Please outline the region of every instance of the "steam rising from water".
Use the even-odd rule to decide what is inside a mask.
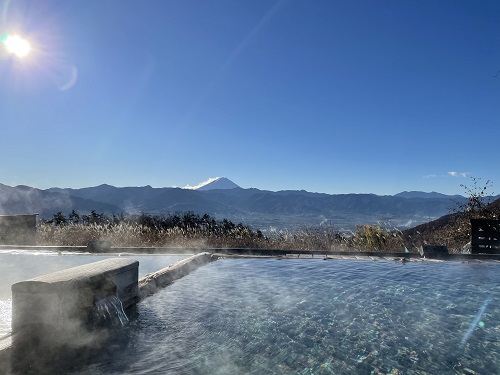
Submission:
[[[335,374],[460,373],[466,368],[481,373],[497,373],[500,366],[500,350],[497,344],[500,336],[500,307],[497,302],[500,295],[498,265],[412,262],[405,264],[391,262],[347,261],[334,262],[285,260],[238,259],[217,261],[201,268],[139,304],[139,317],[119,339],[121,346],[112,363],[103,355],[78,374],[102,373],[111,374],[151,372],[174,374]],[[475,330],[464,347],[459,347],[462,337],[487,294],[493,297],[483,317],[485,325]]]
[[[500,310],[500,273],[499,264],[475,264],[411,262],[405,264],[383,261],[313,261],[263,259],[221,260],[206,265],[138,305],[139,318],[128,323],[127,328],[113,333],[116,337],[101,353],[74,374],[166,373],[171,374],[292,374],[415,373],[461,373],[466,368],[481,373],[497,373],[500,366],[499,332]],[[475,316],[473,334],[469,334],[471,316]],[[464,332],[467,338],[461,348]],[[475,324],[483,318],[484,324]]]

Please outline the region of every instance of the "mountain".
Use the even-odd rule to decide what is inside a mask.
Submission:
[[[152,201],[156,199],[167,191],[174,189],[172,188],[152,188],[151,186],[137,187],[126,187],[120,188],[105,184],[103,184],[98,186],[78,189],[71,189],[67,188],[63,189],[59,188],[50,188],[45,191],[61,193],[87,200],[106,202],[114,206],[120,207],[120,210],[124,212],[138,212],[146,210],[145,202]]]
[[[436,198],[440,199],[445,198],[460,198],[463,196],[457,195],[446,195],[441,193],[433,192],[409,191],[404,191],[394,195],[395,197],[408,198],[406,199],[418,198],[422,198],[431,199]]]
[[[85,214],[87,214],[94,210],[98,212],[105,212],[109,214],[118,213],[122,211],[119,207],[109,203],[87,199],[83,199],[79,197],[71,195],[61,189],[61,191],[52,191],[42,190],[22,185],[14,187],[0,184],[0,214],[25,214],[38,213],[42,217],[52,217],[53,214],[59,211],[64,213],[68,213],[72,210]]]
[[[24,186],[10,187],[6,185],[0,185],[0,214],[40,213],[41,217],[51,218],[54,213],[60,211],[67,215],[73,209],[81,214],[87,214],[92,210],[109,215],[122,213],[129,214],[147,213],[160,215],[170,213],[191,211],[201,215],[206,213],[217,219],[228,219],[236,223],[241,222],[256,229],[267,230],[272,228],[293,230],[300,227],[323,225],[332,225],[338,229],[354,230],[357,224],[378,224],[388,227],[405,228],[428,222],[449,213],[457,204],[466,200],[462,196],[450,196],[438,193],[404,192],[391,196],[383,196],[372,194],[329,194],[290,190],[274,192],[252,188],[243,189],[227,178],[223,177],[209,180],[204,184],[200,184],[196,189],[139,187],[115,187],[107,184],[79,189],[57,188],[42,190]]]
[[[210,179],[204,183],[200,184],[196,189],[202,191],[220,189],[230,189],[239,188],[239,186],[227,178],[225,177],[217,177],[213,179]]]

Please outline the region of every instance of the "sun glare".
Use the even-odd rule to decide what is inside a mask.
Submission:
[[[22,38],[18,35],[4,35],[1,37],[1,41],[4,45],[8,53],[13,54],[21,58],[26,56],[30,52],[31,48],[29,42]]]

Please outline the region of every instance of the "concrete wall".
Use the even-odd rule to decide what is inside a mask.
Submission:
[[[117,296],[125,308],[134,305],[138,300],[138,261],[124,258],[112,258],[82,266],[71,268],[18,283],[12,286],[12,344],[10,356],[12,365],[18,373],[35,368],[42,371],[55,365],[62,367],[66,366],[59,361],[71,361],[71,358],[82,358],[90,355],[107,339],[107,330],[96,329],[96,303],[104,298]]]
[[[74,324],[81,325],[87,323],[90,315],[94,312],[95,302],[102,298],[113,295],[117,295],[125,308],[137,302],[138,298],[138,261],[124,258],[113,258],[71,268],[14,284],[12,288],[12,303],[13,307],[12,328],[14,334],[33,324],[47,324],[57,329],[70,330]]]
[[[36,245],[36,218],[37,214],[28,214],[26,215],[0,215],[0,244],[7,245]]]
[[[125,308],[132,312],[132,308],[139,300],[180,278],[201,266],[218,258],[209,253],[202,253],[190,257],[161,270],[148,275],[141,279],[139,290],[138,269],[139,261],[123,258],[113,258],[49,274],[12,285],[12,335],[8,338],[0,340],[0,374],[53,373],[85,361],[97,353],[106,341],[111,331],[106,329],[97,329],[94,318],[98,302],[109,296],[117,296]]]

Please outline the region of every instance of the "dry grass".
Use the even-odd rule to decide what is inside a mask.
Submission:
[[[272,231],[265,236],[259,232],[255,232],[242,225],[238,225],[224,232],[210,231],[198,228],[183,228],[179,227],[163,228],[153,227],[136,223],[121,222],[116,224],[76,224],[56,225],[52,223],[40,222],[37,228],[37,244],[51,246],[85,246],[90,240],[102,240],[109,241],[113,247],[180,247],[203,248],[252,248],[275,249],[314,250],[337,250],[402,251],[404,247],[399,231],[390,231],[377,226],[359,226],[355,232],[347,233],[341,233],[330,227],[305,227],[294,232],[282,231]]]
[[[254,231],[242,224],[234,224],[227,220],[217,221],[206,215],[201,216],[191,213],[178,213],[168,216],[153,216],[145,214],[129,218],[107,218],[102,215],[94,215],[92,220],[88,220],[83,223],[73,223],[62,216],[63,222],[48,221],[39,223],[37,230],[37,243],[41,245],[64,246],[85,246],[90,240],[107,240],[115,247],[175,247],[198,248],[249,248],[295,250],[375,251],[394,252],[418,252],[423,244],[446,245],[451,253],[460,253],[470,240],[470,219],[478,217],[500,218],[500,199],[480,209],[447,215],[437,220],[403,231],[395,229],[387,229],[379,225],[358,225],[355,231],[347,233],[340,232],[329,226],[305,227],[292,232],[274,230],[264,235],[259,231]]]
[[[212,233],[194,228],[182,228],[178,227],[168,228],[156,228],[134,223],[102,224],[94,224],[86,225],[80,224],[54,225],[40,221],[37,228],[37,245],[66,246],[85,246],[90,240],[103,240],[108,241],[115,247],[231,247],[238,245],[245,247],[260,242],[254,239],[255,235],[247,234],[236,228],[224,234],[219,236]]]

